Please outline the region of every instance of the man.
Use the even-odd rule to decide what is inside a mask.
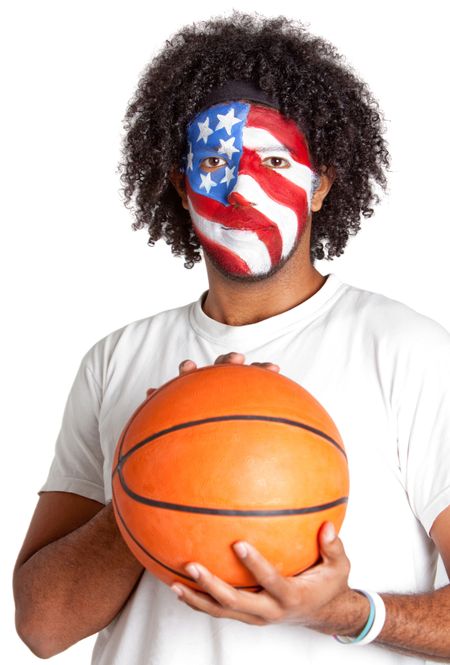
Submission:
[[[438,551],[450,572],[450,467],[448,449],[450,425],[450,335],[433,321],[392,300],[342,283],[335,274],[320,275],[313,260],[341,255],[350,234],[358,230],[360,216],[372,215],[373,180],[384,186],[388,155],[380,130],[380,113],[366,86],[344,67],[332,46],[284,18],[262,19],[235,12],[232,17],[181,30],[150,64],[128,109],[123,178],[127,203],[134,195],[138,228],[148,224],[150,245],[162,236],[191,268],[203,249],[210,288],[194,303],[128,324],[97,342],[84,356],[69,396],[55,455],[14,572],[18,632],[37,656],[48,657],[100,630],[91,662],[141,665],[179,663],[241,665],[247,661],[320,664],[332,662],[396,663],[450,660],[450,585],[432,590]],[[235,589],[193,561],[183,572],[203,587],[203,594],[178,583],[172,590],[139,566],[119,535],[111,507],[111,467],[116,441],[126,420],[143,399],[149,386],[157,387],[174,376],[214,362],[254,362],[290,377],[308,389],[329,412],[341,432],[348,454],[351,486],[347,514],[339,538],[327,521],[319,533],[321,562],[301,575],[284,579],[248,542],[238,555],[264,589],[258,595]]]

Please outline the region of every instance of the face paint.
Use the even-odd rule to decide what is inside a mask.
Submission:
[[[204,250],[221,272],[232,278],[250,280],[265,278],[278,270],[294,252],[299,242],[310,212],[313,187],[317,181],[312,170],[305,137],[293,120],[288,119],[275,109],[256,104],[240,102],[229,102],[214,105],[198,114],[187,127],[187,137],[189,149],[185,161],[185,182],[189,209],[195,231]]]

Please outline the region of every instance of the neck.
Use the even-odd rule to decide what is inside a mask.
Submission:
[[[322,287],[326,280],[311,264],[308,251],[297,251],[278,272],[264,280],[250,283],[239,282],[228,279],[218,271],[205,255],[205,261],[208,275],[209,289],[203,307],[205,314],[219,322],[234,326],[239,326],[254,323],[289,310],[312,296]]]

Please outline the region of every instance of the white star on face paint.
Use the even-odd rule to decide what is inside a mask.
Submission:
[[[225,166],[225,175],[221,181],[219,182],[222,183],[226,182],[228,186],[230,181],[234,178],[235,178],[234,173],[234,171],[236,167],[234,165],[231,169],[227,166]]]
[[[220,120],[215,129],[216,132],[218,129],[225,128],[228,135],[230,135],[232,126],[237,123],[242,122],[242,120],[235,117],[234,114],[234,108],[231,108],[226,115],[221,114],[217,114],[217,118]]]
[[[202,181],[200,187],[199,186],[200,190],[202,187],[206,189],[207,193],[209,194],[211,188],[217,186],[217,183],[212,180],[211,179],[211,173],[209,172],[206,176],[200,173],[200,177]]]
[[[187,170],[189,169],[193,170],[193,157],[192,146],[190,142],[189,143],[189,152],[187,156]]]
[[[197,123],[200,130],[199,137],[198,135],[197,141],[203,139],[205,144],[207,143],[208,138],[213,132],[213,131],[209,126],[209,117],[207,117],[205,121],[202,123]]]
[[[232,137],[226,141],[222,139],[220,139],[221,146],[219,150],[218,149],[218,153],[225,153],[229,159],[231,158],[233,153],[235,152],[239,152],[239,150],[233,146],[236,137]]]

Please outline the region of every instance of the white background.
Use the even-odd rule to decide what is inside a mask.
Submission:
[[[196,0],[176,6],[173,2],[150,5],[150,0],[97,1],[93,0],[21,2],[17,0],[6,5],[1,19],[2,115],[1,183],[2,187],[2,382],[4,413],[2,505],[1,636],[3,662],[25,664],[38,662],[14,633],[11,571],[50,464],[65,401],[82,356],[98,339],[129,322],[193,300],[208,287],[203,263],[188,272],[163,242],[149,249],[146,231],[131,231],[132,216],[121,204],[116,166],[120,156],[121,121],[142,69],[169,36],[185,24],[211,16],[212,3]],[[447,261],[450,240],[448,202],[448,37],[444,1],[397,3],[323,0],[319,3],[276,1],[276,12],[301,19],[311,32],[331,40],[369,85],[387,117],[387,138],[392,156],[389,193],[340,259],[317,265],[323,273],[336,272],[341,279],[400,300],[450,328]],[[93,640],[92,636],[52,659],[54,663],[89,663]],[[274,16],[273,2],[221,1],[216,12],[229,14],[233,7]]]

